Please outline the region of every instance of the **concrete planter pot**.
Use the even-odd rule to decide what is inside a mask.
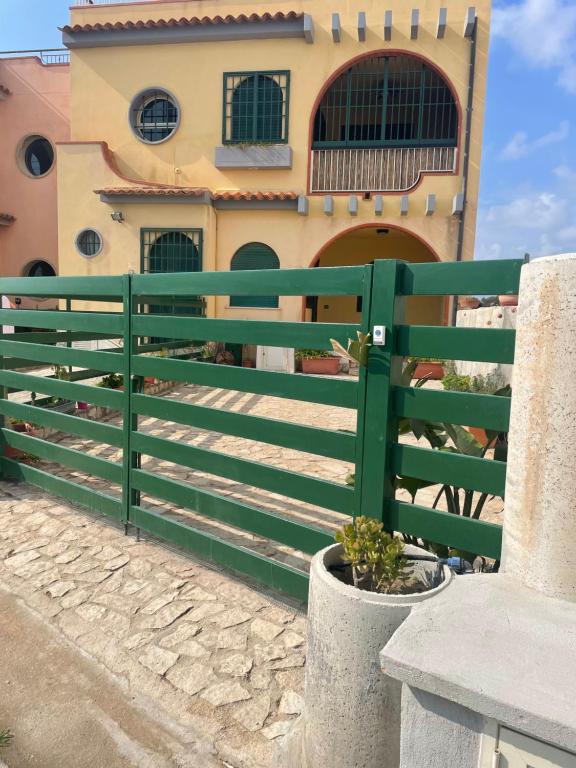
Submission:
[[[414,572],[419,572],[431,587],[424,592],[397,595],[388,595],[361,590],[340,581],[329,571],[330,567],[341,564],[341,545],[333,545],[317,553],[311,563],[308,615],[308,645],[304,712],[294,731],[285,741],[284,764],[288,768],[395,768],[399,765],[400,743],[401,684],[385,675],[380,669],[379,653],[409,614],[413,606],[432,598],[450,584],[453,572],[436,561],[416,561]],[[406,554],[431,557],[430,553],[416,547],[406,547]]]

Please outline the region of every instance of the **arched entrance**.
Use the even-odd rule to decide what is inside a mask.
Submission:
[[[323,246],[309,266],[315,268],[345,266],[354,266],[371,263],[376,259],[393,259],[416,263],[437,262],[439,258],[432,248],[417,236],[401,228],[383,224],[360,225],[342,232]],[[305,317],[308,321],[357,323],[361,320],[362,297],[344,296],[310,297],[306,298]],[[424,297],[409,297],[406,302],[406,322],[410,324],[436,325],[445,323],[445,301],[443,297]]]

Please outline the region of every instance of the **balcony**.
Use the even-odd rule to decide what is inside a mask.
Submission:
[[[312,149],[311,154],[310,177],[310,192],[407,192],[415,186],[423,173],[455,173],[457,153],[456,147],[404,147],[400,148]]]

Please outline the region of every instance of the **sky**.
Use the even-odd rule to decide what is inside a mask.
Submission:
[[[527,253],[534,257],[563,252],[576,252],[576,0],[494,0],[493,14],[476,249],[476,259],[520,257]],[[0,0],[0,50],[60,47],[62,42],[57,28],[68,21],[69,0]]]

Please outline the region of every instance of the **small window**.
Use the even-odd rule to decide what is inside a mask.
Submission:
[[[179,124],[180,112],[176,99],[167,91],[159,89],[147,89],[136,96],[131,105],[130,113],[131,127],[138,138],[147,143],[160,143],[168,139],[176,130]]]
[[[242,143],[287,143],[288,137],[289,71],[271,71],[264,72],[224,73],[224,111],[223,142],[235,144]]]
[[[103,241],[101,235],[96,230],[87,228],[81,231],[76,238],[76,247],[80,254],[86,258],[92,258],[99,254],[103,246]]]
[[[278,257],[274,251],[268,245],[253,242],[242,246],[234,255],[231,262],[231,271],[244,270],[277,269],[281,266]],[[243,296],[230,296],[230,307],[278,308],[278,296]]]
[[[29,175],[35,177],[41,177],[45,175],[50,171],[54,164],[54,150],[52,145],[49,140],[36,134],[25,139],[22,143],[20,147],[18,160],[21,168]]]

